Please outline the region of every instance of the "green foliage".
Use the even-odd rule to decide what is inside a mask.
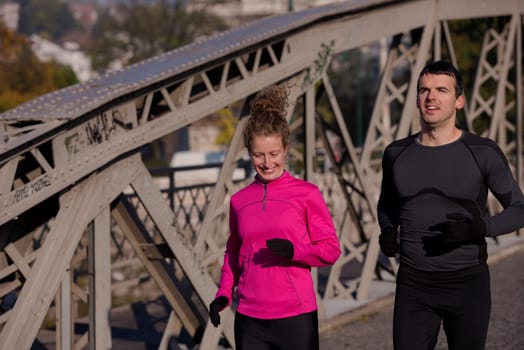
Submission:
[[[224,22],[220,19],[203,11],[186,12],[175,4],[165,0],[161,0],[153,3],[146,3],[134,1],[120,8],[120,15],[116,17],[106,11],[101,13],[99,20],[93,29],[92,36],[97,39],[90,50],[94,69],[98,71],[105,71],[114,59],[124,60],[125,65],[135,63],[171,50],[194,41],[199,38],[211,35],[227,28]]]
[[[459,68],[463,74],[465,88],[465,92],[469,93],[472,89],[478,65],[478,58],[479,58],[484,35],[486,31],[493,26],[494,18],[482,18],[478,19],[451,21],[448,22],[454,49],[458,61]]]
[[[53,82],[55,86],[60,87],[64,87],[72,85],[78,83],[78,79],[77,79],[76,75],[71,67],[55,64],[53,71]]]
[[[75,83],[78,81],[73,71],[68,67],[61,66],[53,62],[40,62],[31,49],[29,43],[25,37],[21,35],[13,33],[4,26],[0,25],[0,64],[0,113],[12,108],[22,103],[46,93],[62,88]]]
[[[232,112],[230,108],[223,108],[217,112],[219,117],[217,122],[219,129],[219,133],[215,141],[215,144],[222,145],[226,146],[230,144],[236,125],[237,121]]]
[[[492,28],[499,32],[508,21],[508,17],[490,17],[448,22],[453,44],[457,59],[459,68],[463,74],[466,100],[466,103],[469,105],[479,64],[479,60],[485,33]],[[496,94],[497,85],[495,81],[487,81],[482,84],[479,94],[486,100],[490,97]],[[473,127],[475,132],[482,133],[489,127],[491,119],[486,115],[481,115],[475,119]],[[465,125],[463,113],[458,114],[460,126],[464,127]],[[495,64],[497,59],[493,54],[487,56],[487,60]]]
[[[378,57],[372,56],[363,56],[361,49],[354,49],[347,52],[342,53],[333,57],[331,68],[329,72],[332,85],[343,116],[352,138],[355,143],[360,146],[363,142],[372,112],[376,93],[378,87],[379,71]],[[328,100],[322,100],[324,111],[331,111]]]

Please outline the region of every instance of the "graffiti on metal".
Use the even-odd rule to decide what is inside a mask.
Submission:
[[[47,175],[47,174],[38,178],[33,181],[15,189],[12,193],[12,197],[10,201],[11,205],[17,203],[50,186],[51,186],[51,181]]]
[[[315,81],[319,79],[327,67],[329,62],[329,58],[332,54],[334,52],[335,42],[336,41],[332,40],[327,44],[322,42],[320,50],[317,55],[317,59],[313,63],[313,64],[308,70],[304,78],[303,87],[305,88],[308,86],[312,85]]]
[[[63,141],[62,143],[69,158],[79,154],[105,142],[110,141],[112,137],[120,133],[133,128],[133,119],[137,120],[134,108],[129,105],[124,105],[104,112],[76,127],[63,136]]]

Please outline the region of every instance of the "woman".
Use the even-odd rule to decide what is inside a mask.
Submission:
[[[251,117],[244,132],[244,143],[248,150],[256,175],[253,182],[233,195],[230,204],[230,235],[227,242],[219,287],[215,299],[210,305],[210,318],[215,327],[220,323],[219,311],[232,303],[234,287],[237,287],[238,303],[235,319],[235,343],[238,350],[286,349],[293,350],[319,350],[318,321],[316,298],[310,267],[333,265],[340,254],[339,243],[329,211],[318,187],[308,182],[295,178],[283,168],[287,155],[290,130],[285,117],[288,104],[288,91],[282,87],[272,86],[261,91],[251,103]]]

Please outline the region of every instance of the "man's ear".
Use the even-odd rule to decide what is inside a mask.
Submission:
[[[464,95],[460,95],[457,99],[456,104],[456,109],[458,109],[459,110],[464,108],[465,104],[465,97]]]

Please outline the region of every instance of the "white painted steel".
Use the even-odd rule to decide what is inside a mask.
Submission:
[[[91,339],[86,333],[74,342],[76,347],[89,343],[90,348],[110,347],[109,323],[103,317],[110,307],[110,270],[123,262],[108,263],[110,235],[119,254],[130,253],[129,265],[141,263],[157,282],[173,309],[162,342],[164,348],[171,333],[183,328],[193,335],[202,330],[201,350],[214,349],[222,335],[232,344],[233,310],[223,312],[223,326],[215,330],[207,321],[207,314],[183,301],[184,296],[158,259],[164,252],[147,240],[150,235],[168,247],[169,257],[179,264],[203,307],[207,307],[216,289],[216,268],[220,265],[227,233],[228,199],[241,185],[232,182],[232,174],[245,150],[241,139],[251,97],[268,84],[283,83],[291,87],[289,119],[293,133],[305,127],[306,144],[291,150],[291,155],[307,164],[301,176],[321,184],[333,214],[344,254],[328,272],[324,295],[319,295],[320,309],[325,299],[348,299],[367,300],[380,256],[377,241],[378,230],[375,211],[381,175],[378,155],[389,142],[417,130],[415,87],[418,72],[428,60],[440,58],[447,49],[452,61],[458,66],[447,21],[499,16],[504,28],[490,28],[485,34],[473,88],[465,115],[468,129],[473,131],[477,120],[485,117],[491,121],[485,134],[497,141],[523,184],[521,24],[524,0],[476,1],[473,7],[470,0],[418,0],[404,1],[372,0],[355,3],[342,3],[266,18],[150,59],[114,73],[39,97],[0,115],[0,235],[7,237],[22,215],[55,197],[60,196],[59,212],[32,233],[9,240],[0,254],[0,278],[15,276],[13,281],[0,283],[0,300],[16,294],[15,307],[0,315],[0,349],[30,349],[57,292],[66,293],[59,298],[60,330],[56,347],[68,348],[73,344],[71,303],[74,296],[90,302]],[[192,235],[179,229],[174,214],[137,155],[126,159],[127,154],[234,103],[242,104],[237,126],[198,232]],[[363,145],[357,148],[348,129],[329,76],[333,59],[340,54],[370,46],[384,47],[384,41],[391,44],[383,64],[373,112]],[[93,271],[90,294],[74,283],[65,272],[87,257],[81,243],[85,229],[94,220],[95,230],[88,243]],[[322,145],[332,164],[331,172],[322,176],[314,166],[316,145]],[[334,119],[331,131],[317,110],[319,91],[326,95]],[[121,199],[130,191],[129,184],[140,201],[135,211]],[[361,273],[354,278],[346,278],[344,268],[357,264]],[[37,235],[43,241],[42,248],[28,249],[28,242]],[[489,84],[497,86],[495,96],[485,96],[480,93]],[[115,222],[122,233],[118,242],[110,222]],[[395,260],[380,261],[379,268],[387,264],[395,272]],[[394,79],[402,69],[409,74],[407,80]],[[423,33],[418,41],[408,34],[413,29]],[[297,115],[299,101],[304,101],[304,115]],[[337,162],[336,151],[342,151],[345,161]],[[403,105],[399,115],[395,115],[393,104]],[[340,149],[333,148],[332,141],[339,141]],[[110,204],[115,204],[108,221]]]

